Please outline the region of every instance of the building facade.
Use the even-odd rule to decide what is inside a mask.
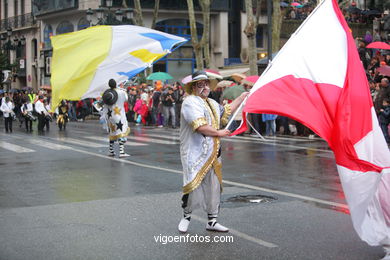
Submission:
[[[6,87],[19,89],[29,87],[36,89],[46,85],[50,86],[52,49],[50,37],[59,34],[81,30],[99,23],[96,11],[101,7],[103,16],[112,13],[111,20],[117,10],[128,8],[134,8],[133,0],[112,0],[112,7],[108,8],[108,0],[0,0],[0,14],[1,22],[0,29],[2,52],[9,57],[12,65],[12,77]],[[241,63],[240,55],[247,44],[245,36],[242,31],[246,23],[246,15],[244,11],[244,0],[214,0],[211,7],[210,24],[210,45],[211,63],[213,68],[218,68],[237,63]],[[156,29],[190,39],[190,26],[186,1],[172,0],[160,0],[160,5],[157,22]],[[154,64],[153,71],[162,71],[170,73],[174,78],[179,79],[193,72],[196,65],[191,40],[163,59]],[[141,0],[144,26],[151,27],[153,16],[154,0]],[[202,36],[203,26],[202,13],[197,1],[194,1],[195,13],[197,23],[198,37]],[[260,48],[266,49],[263,43],[264,34],[259,38]],[[87,14],[88,9],[93,10],[92,18],[88,21]],[[132,23],[128,18],[124,23]]]
[[[0,0],[0,20],[1,49],[2,55],[8,59],[8,66],[3,66],[2,70],[10,70],[9,77],[2,80],[1,85],[3,89],[20,88],[25,88],[29,87],[37,89],[39,80],[38,58],[39,27],[32,13],[32,8],[31,1],[25,0]]]
[[[113,18],[115,12],[119,9],[124,10],[123,1],[114,1],[108,12],[106,0],[92,0],[84,1],[70,0],[64,1],[60,0],[44,1],[40,1],[36,0],[35,3],[40,2],[40,5],[34,4],[33,11],[39,26],[40,43],[39,54],[39,59],[41,62],[39,85],[50,85],[50,64],[52,53],[52,48],[50,42],[50,36],[74,31],[81,30],[91,25],[95,25],[99,23],[96,10],[101,6],[104,10],[104,15],[110,12]],[[229,6],[228,2],[220,0],[215,0],[211,10],[210,33],[211,59],[214,67],[223,67],[225,59],[229,58],[228,35],[229,24],[228,17]],[[184,37],[190,40],[190,30],[187,6],[185,1],[175,1],[161,0],[156,29],[162,31]],[[174,52],[152,66],[154,71],[162,71],[170,73],[173,77],[179,79],[191,73],[195,67],[195,61],[191,41],[189,41]],[[144,26],[151,27],[153,16],[154,1],[145,0],[141,1]],[[202,21],[202,16],[199,6],[195,6],[195,10],[198,30],[200,36],[203,28]],[[93,11],[91,22],[88,21],[86,13],[89,8]],[[134,5],[133,1],[129,0],[126,5],[132,9]],[[123,23],[131,23],[131,21],[126,21]]]

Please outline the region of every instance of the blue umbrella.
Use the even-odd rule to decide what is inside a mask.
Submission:
[[[4,92],[4,90],[0,89],[0,94],[3,94]]]
[[[290,5],[288,3],[284,2],[280,2],[280,7],[287,7]]]

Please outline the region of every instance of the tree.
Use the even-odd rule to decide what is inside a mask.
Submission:
[[[196,23],[194,8],[193,4],[193,0],[187,0],[188,11],[189,15],[190,27],[192,44],[194,49],[197,67],[197,70],[201,70],[204,68],[204,64],[208,69],[211,65],[210,52],[209,38],[210,30],[210,7],[213,0],[199,0],[200,5],[202,10],[203,20],[203,31],[201,40],[198,39]]]
[[[250,70],[250,74],[252,75],[256,75],[258,74],[257,63],[257,54],[256,37],[258,22],[260,14],[260,12],[261,0],[257,0],[256,9],[256,17],[254,17],[253,11],[252,0],[245,0],[245,8],[247,16],[247,23],[244,32],[247,38],[248,42],[248,51]]]
[[[140,26],[144,26],[142,12],[141,3],[140,5],[140,0],[134,0],[134,6],[135,20],[135,24]]]
[[[196,60],[196,64],[197,70],[201,70],[204,68],[203,65],[203,59],[202,48],[200,43],[198,39],[197,32],[195,16],[194,11],[193,0],[187,0],[188,9],[190,26],[191,36],[192,43],[195,55]]]
[[[202,11],[203,17],[203,32],[201,41],[201,45],[203,49],[204,59],[206,68],[210,68],[210,47],[209,43],[210,27],[210,12],[211,0],[199,0]]]
[[[155,2],[153,14],[153,18],[151,28],[154,29],[155,29],[158,16],[158,13],[160,0],[155,0]]]
[[[272,24],[272,52],[270,55],[275,52],[279,51],[280,47],[280,35],[281,31],[282,19],[280,4],[280,0],[273,0],[273,5]]]
[[[142,11],[140,0],[134,0],[135,24],[140,26],[144,26]],[[151,26],[151,29],[155,29],[158,17],[158,13],[160,4],[160,0],[155,0],[155,2],[153,14],[153,18]],[[127,8],[127,5],[126,0],[123,0],[122,5],[123,7]]]

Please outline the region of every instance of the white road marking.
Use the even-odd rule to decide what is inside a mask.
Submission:
[[[96,136],[82,136],[82,138],[85,138],[98,141],[105,142],[107,143],[108,146],[109,140],[108,142],[108,137]],[[140,143],[128,141],[124,144],[130,146],[144,146],[149,144],[141,143]]]
[[[35,150],[30,149],[17,145],[9,143],[4,141],[0,141],[0,147],[5,149],[11,151],[18,153],[22,153],[35,152]]]
[[[32,144],[46,148],[53,150],[57,150],[72,149],[68,146],[66,146],[55,143],[49,142],[43,140],[27,139],[28,142]]]
[[[229,232],[224,234],[232,234],[236,236],[247,240],[262,246],[272,248],[278,247],[278,245],[256,238],[246,234],[234,229],[230,228],[229,227]],[[203,223],[207,224],[207,220],[203,219],[200,217],[196,215],[192,214],[191,217],[191,218]],[[218,233],[221,234],[223,233]]]
[[[167,135],[155,134],[149,134],[148,132],[147,136],[160,138],[164,138],[164,139],[172,142],[179,143],[180,141],[180,137],[178,136],[170,135],[172,136]]]
[[[126,137],[128,140],[132,140],[140,142],[154,143],[163,144],[174,145],[172,144],[177,144],[179,143],[173,140],[169,141],[170,140],[165,140],[153,138],[148,138],[149,134],[147,136],[145,135],[140,136],[138,135],[130,135]],[[147,144],[128,141],[127,143],[136,145],[137,144],[141,145],[145,145]],[[86,132],[84,131],[79,131],[77,130],[73,132],[77,132],[81,134],[86,134]],[[157,135],[154,136],[161,137],[169,134],[164,133],[163,134]],[[98,138],[104,138],[106,141],[107,139],[108,138],[101,137]],[[90,137],[84,136],[82,137],[84,138],[88,138]],[[90,139],[95,139],[91,137]]]
[[[80,145],[92,148],[98,148],[108,146],[105,144],[101,144],[94,142],[83,141],[83,140],[71,138],[57,137],[56,140],[67,143]]]
[[[173,145],[178,144],[180,143],[172,140],[172,141],[163,140],[154,138],[150,138],[143,136],[127,136],[127,139],[136,140],[134,141],[148,142],[162,144],[166,144]]]

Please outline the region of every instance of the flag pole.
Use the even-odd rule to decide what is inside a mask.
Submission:
[[[245,103],[249,95],[247,96],[246,96],[242,103],[240,105],[236,110],[232,116],[231,117],[228,123],[225,128],[226,131],[230,126],[234,120],[234,119],[239,111],[241,110],[241,108]],[[250,126],[263,141],[267,141],[253,126],[248,119],[247,117],[246,120],[246,121]]]
[[[226,131],[230,126],[232,123],[234,119],[237,115],[237,114],[241,109],[242,107],[245,103],[249,95],[247,95],[243,101],[244,102],[241,102],[240,106],[237,108],[231,117],[228,123],[225,128]]]

